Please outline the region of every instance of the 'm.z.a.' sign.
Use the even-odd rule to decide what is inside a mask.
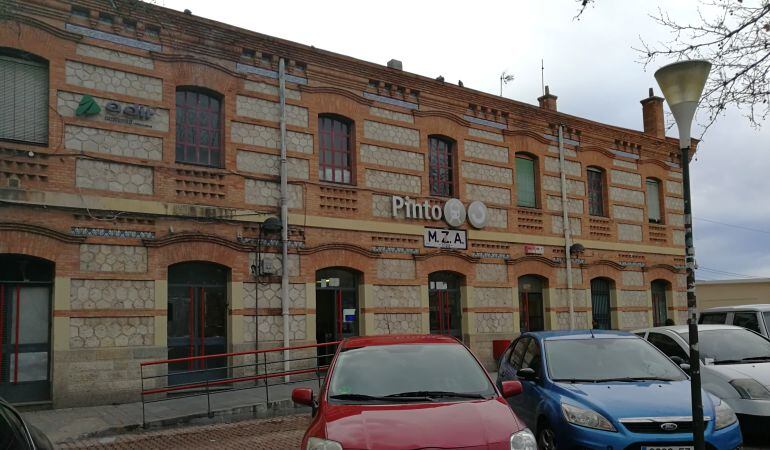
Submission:
[[[424,233],[424,247],[455,249],[467,249],[467,235],[465,230],[440,229],[434,228],[425,228]]]

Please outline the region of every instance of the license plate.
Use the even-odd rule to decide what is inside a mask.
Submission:
[[[642,446],[641,450],[694,450],[694,446]]]

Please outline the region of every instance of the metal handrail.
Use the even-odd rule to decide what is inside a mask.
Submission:
[[[322,376],[328,369],[328,365],[319,364],[319,358],[330,358],[332,355],[321,355],[268,361],[268,355],[280,352],[314,348],[336,346],[340,341],[326,343],[236,352],[159,360],[140,363],[142,418],[143,427],[147,428],[146,415],[146,404],[206,395],[207,399],[207,412],[209,417],[213,417],[211,405],[211,396],[216,394],[265,387],[265,401],[269,403],[269,387],[291,384],[307,380],[291,380],[292,376],[315,373],[320,389]],[[200,361],[218,358],[230,360],[231,357],[254,355],[254,363],[226,364],[221,366],[168,373],[167,367],[164,374],[145,374],[145,367],[193,361]],[[180,384],[168,385],[169,376],[184,374],[197,374],[227,370],[227,376],[214,379],[207,377],[203,380]],[[281,370],[274,372],[268,372],[268,366],[291,362],[315,360],[313,367],[290,370]],[[146,381],[161,379],[166,378],[166,387],[145,388]],[[255,375],[232,376],[233,369],[240,369],[254,367]],[[237,387],[231,385],[251,381],[255,382],[255,386]],[[160,394],[175,394],[154,399],[148,397]],[[269,383],[276,378],[284,378],[281,382]],[[212,387],[218,388],[212,391]]]

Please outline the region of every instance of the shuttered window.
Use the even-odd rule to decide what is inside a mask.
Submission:
[[[593,216],[606,216],[604,205],[604,175],[602,170],[597,168],[588,168],[587,172],[588,180],[589,214]]]
[[[648,219],[650,223],[662,223],[660,203],[660,184],[658,180],[652,179],[647,179],[646,182],[647,199]]]
[[[517,205],[521,207],[537,208],[535,177],[535,161],[529,157],[523,156],[516,156],[515,178],[517,197]]]
[[[48,144],[48,110],[49,102],[48,65],[44,62],[23,57],[21,53],[14,55],[0,53],[0,139],[17,141],[36,144]]]

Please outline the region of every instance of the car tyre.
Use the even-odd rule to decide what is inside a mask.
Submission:
[[[556,434],[550,426],[544,420],[538,428],[537,437],[538,448],[541,450],[556,450],[556,445],[555,438]]]

